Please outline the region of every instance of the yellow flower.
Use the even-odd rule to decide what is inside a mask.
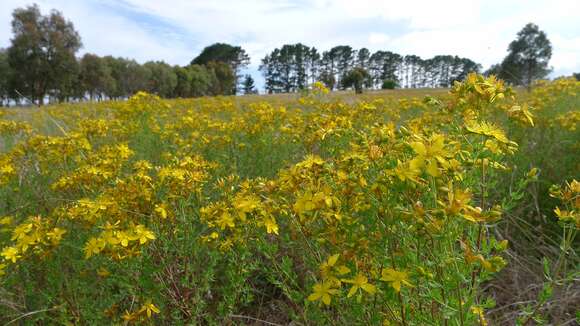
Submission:
[[[577,220],[580,216],[577,216],[576,212],[572,211],[562,210],[558,207],[554,208],[554,212],[560,221],[567,222],[577,222]]]
[[[104,242],[113,246],[117,245],[120,243],[120,239],[117,237],[118,233],[118,231],[114,231],[111,229],[107,229],[101,233],[100,237]]]
[[[121,231],[117,231],[116,234],[117,239],[119,244],[120,242],[121,246],[126,247],[129,245],[129,241],[131,241],[131,238],[127,232]]]
[[[25,223],[27,224],[22,224],[18,226],[14,229],[13,234],[11,239],[14,240],[22,239],[23,238],[27,236],[27,232],[28,234],[32,229],[33,226],[32,223]]]
[[[490,210],[484,211],[479,207],[473,207],[466,204],[464,212],[460,215],[465,219],[475,223],[492,222],[497,220],[501,218],[501,211],[499,207],[495,207]]]
[[[311,191],[306,191],[302,196],[298,197],[294,205],[293,206],[294,211],[300,215],[301,215],[306,212],[314,210],[316,206],[313,200],[313,195]]]
[[[223,212],[220,216],[220,218],[216,221],[220,229],[224,230],[226,227],[233,228],[235,227],[235,225],[233,217],[227,212]]]
[[[421,172],[421,162],[414,160],[408,161],[410,162],[403,163],[398,159],[398,163],[392,172],[402,181],[408,180],[411,181],[417,181],[417,178]]]
[[[6,216],[1,218],[0,219],[0,225],[8,225],[12,224],[12,217],[8,216]]]
[[[134,235],[133,239],[138,240],[141,245],[142,245],[149,241],[150,240],[154,240],[156,239],[155,234],[151,231],[146,229],[145,226],[141,225],[137,225],[134,231]]]
[[[104,278],[108,277],[111,273],[106,269],[101,267],[97,271],[97,275]]]
[[[141,308],[139,311],[139,313],[141,313],[145,312],[148,318],[151,318],[152,314],[152,313],[159,314],[160,312],[160,311],[149,299]]]
[[[334,283],[340,284],[340,280],[333,275],[342,275],[346,274],[350,272],[349,268],[343,265],[337,265],[338,260],[341,254],[336,254],[331,256],[324,262],[320,266],[321,275],[324,280],[330,281]]]
[[[130,157],[133,153],[133,151],[131,151],[127,145],[128,144],[119,144],[121,145],[117,145],[117,155],[122,159],[126,159]]]
[[[53,243],[58,244],[62,238],[62,237],[66,232],[67,231],[59,228],[54,228],[52,231],[48,232],[47,233],[48,238],[52,240]]]
[[[91,238],[86,244],[84,248],[85,256],[85,258],[89,258],[94,255],[99,254],[104,248],[106,244],[102,239],[96,238]]]
[[[469,189],[464,190],[462,189],[448,189],[447,198],[447,203],[440,202],[445,208],[446,213],[450,215],[454,215],[464,211],[469,208],[469,203],[472,197],[472,195]]]
[[[137,315],[133,313],[128,312],[130,311],[125,310],[125,311],[121,318],[126,322],[130,322],[136,319],[137,317]]]
[[[260,204],[260,199],[255,196],[250,196],[246,197],[238,197],[234,199],[233,204],[239,216],[240,220],[245,221],[246,217],[246,214],[251,212],[255,210]]]
[[[433,177],[439,177],[441,174],[438,167],[447,168],[449,165],[447,158],[451,156],[451,153],[445,149],[444,136],[439,134],[433,134],[429,139],[421,141],[410,142],[409,146],[414,150],[417,155],[411,162],[410,165],[413,169],[418,169],[424,167],[426,172]]]
[[[164,205],[156,205],[155,209],[154,210],[162,219],[166,219],[168,216],[167,210],[165,209]]]
[[[503,130],[491,123],[485,122],[469,121],[466,125],[466,129],[470,132],[487,136],[492,137],[501,142],[507,144],[511,143],[506,136]]]
[[[333,288],[334,283],[326,281],[322,283],[318,283],[313,286],[313,293],[308,298],[309,301],[314,301],[321,300],[324,304],[329,305],[331,302],[331,295],[338,294],[338,289]]]
[[[2,255],[6,261],[12,261],[12,263],[16,263],[14,262],[18,261],[16,260],[22,256],[18,255],[19,252],[17,248],[13,247],[7,247],[3,249],[4,250],[0,253],[1,257]]]
[[[264,225],[266,226],[266,230],[268,234],[274,233],[274,234],[278,235],[279,229],[279,228],[276,222],[273,217],[269,217],[271,218],[264,218]]]
[[[347,296],[347,297],[351,297],[353,295],[360,289],[361,289],[373,295],[376,291],[376,287],[368,282],[368,278],[363,275],[359,273],[359,274],[356,275],[354,279],[350,280],[342,280],[346,283],[348,283],[353,284]]]
[[[525,104],[521,106],[514,106],[508,111],[510,114],[514,114],[519,115],[533,127],[534,125],[533,119],[534,117],[533,115],[526,104]]]
[[[387,268],[382,270],[381,274],[382,274],[381,280],[387,282],[391,283],[391,285],[396,292],[400,292],[401,284],[411,287],[413,286],[408,280],[408,274],[403,271],[397,271],[391,268]]]
[[[485,315],[484,310],[482,307],[474,306],[473,305],[470,309],[472,313],[478,316],[480,323],[481,326],[487,326],[488,324],[487,320],[485,319]]]

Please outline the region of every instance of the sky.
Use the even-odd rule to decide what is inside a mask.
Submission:
[[[60,10],[67,19],[71,20],[81,36],[83,44],[80,55],[87,52],[102,55],[112,55],[135,59],[142,63],[151,60],[162,60],[171,64],[186,65],[206,46],[216,42],[223,42],[242,46],[252,58],[247,72],[253,75],[259,87],[264,84],[258,69],[261,58],[277,47],[298,42],[315,47],[321,52],[337,45],[350,45],[356,48],[366,47],[372,51],[389,50],[403,55],[412,54],[427,58],[440,54],[456,55],[469,58],[483,65],[484,69],[501,61],[506,54],[508,45],[525,24],[533,22],[546,32],[553,45],[553,55],[550,64],[553,69],[550,78],[580,72],[580,0],[396,0],[120,0],[0,0],[0,48],[9,46],[11,35],[11,14],[13,10],[36,2],[45,15],[52,9]]]

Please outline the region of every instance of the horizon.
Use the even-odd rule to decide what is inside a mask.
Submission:
[[[198,1],[175,0],[169,5],[151,0],[92,0],[73,2],[62,0],[49,0],[35,1],[7,0],[0,3],[0,48],[9,47],[12,34],[10,23],[13,9],[37,3],[44,14],[55,8],[72,22],[81,36],[83,44],[78,56],[89,53],[134,59],[141,64],[147,61],[164,61],[172,65],[186,66],[204,47],[217,42],[222,42],[242,46],[250,56],[251,61],[244,73],[252,75],[260,92],[264,90],[264,78],[258,69],[262,58],[271,51],[285,44],[301,43],[318,48],[321,52],[337,45],[349,45],[356,49],[367,47],[370,51],[385,50],[405,55],[414,54],[426,59],[439,54],[467,57],[482,65],[484,70],[501,61],[506,54],[508,45],[526,23],[533,22],[546,32],[553,46],[550,79],[580,71],[580,33],[574,15],[580,8],[580,2],[562,0],[549,3],[541,1],[522,2],[518,1],[472,1],[467,4],[454,0],[433,2],[409,1],[391,7],[388,2],[359,1],[356,6],[347,1],[293,0],[271,2],[256,0],[243,3],[225,0],[209,3]]]

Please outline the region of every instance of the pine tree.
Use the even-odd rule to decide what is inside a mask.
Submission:
[[[517,34],[517,38],[509,44],[508,50],[508,54],[499,67],[494,67],[495,72],[497,72],[499,77],[516,85],[522,85],[530,88],[533,82],[538,79],[544,78],[552,70],[547,66],[552,55],[552,46],[545,32],[539,30],[538,26],[530,22]]]
[[[255,85],[254,80],[250,74],[244,76],[244,79],[242,83],[244,94],[256,94],[257,92],[255,88]]]

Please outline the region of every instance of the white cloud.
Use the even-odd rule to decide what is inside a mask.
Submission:
[[[567,38],[559,35],[551,38],[553,46],[553,56],[550,63],[556,69],[560,71],[580,71],[579,67],[580,55],[580,36],[578,37]]]
[[[43,0],[37,2],[42,12],[47,13],[53,8],[62,12],[67,19],[71,20],[80,34],[83,44],[82,53],[89,52],[101,55],[112,55],[133,58],[140,62],[151,60],[163,60],[177,64],[186,64],[194,54],[181,42],[175,38],[164,39],[162,35],[156,35],[154,29],[148,30],[138,23],[111,10],[106,10],[97,3],[87,1]],[[0,47],[8,47],[11,34],[10,25],[11,13],[14,8],[29,5],[26,1],[9,0],[11,3],[0,3],[0,24]]]
[[[375,46],[383,46],[387,45],[387,42],[392,39],[389,35],[382,33],[370,33],[368,40],[369,44]]]
[[[466,56],[486,67],[504,58],[509,43],[526,23],[535,21],[553,42],[554,52],[551,64],[554,68],[554,75],[580,71],[580,30],[576,17],[580,9],[580,0],[440,0],[436,1],[400,0],[214,0],[83,0],[39,0],[42,9],[57,8],[73,21],[80,32],[85,46],[83,51],[136,58],[141,61],[162,59],[173,64],[186,64],[205,46],[214,42],[228,42],[244,46],[252,58],[251,70],[255,76],[261,58],[274,48],[287,43],[301,42],[325,50],[334,45],[344,44],[376,50],[380,49],[429,57],[439,54],[448,54]],[[0,4],[0,47],[8,45],[10,36],[10,12],[16,7],[26,5],[29,0],[2,0]]]

